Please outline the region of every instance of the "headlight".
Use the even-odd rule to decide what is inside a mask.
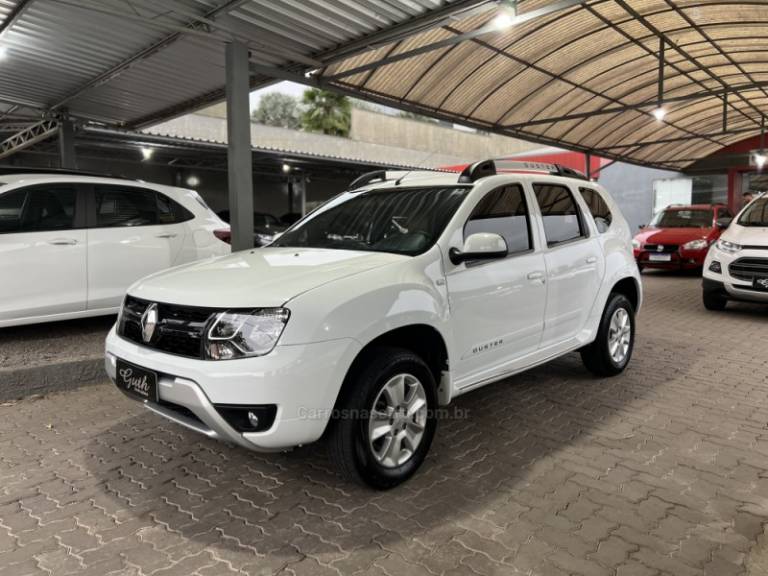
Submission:
[[[632,241],[632,247],[635,249],[639,249],[642,247],[642,243],[638,240],[634,239]]]
[[[207,333],[204,344],[207,358],[214,360],[222,360],[265,355],[272,351],[281,335],[290,315],[289,310],[282,308],[255,309],[252,313],[234,312],[225,312],[219,313]]]
[[[717,248],[726,253],[731,254],[735,253],[741,250],[742,246],[736,243],[735,243],[720,239],[716,243]]]
[[[700,250],[708,248],[709,244],[708,240],[704,239],[699,239],[688,242],[683,245],[683,249],[688,250]]]

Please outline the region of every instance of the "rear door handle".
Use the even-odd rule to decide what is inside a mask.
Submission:
[[[167,239],[174,238],[178,235],[174,233],[165,233],[163,234],[159,234],[155,237],[160,238],[165,238]]]
[[[586,263],[589,264],[593,264],[597,262],[597,257],[595,256],[590,256],[586,258]]]
[[[532,272],[527,275],[527,278],[532,281],[539,281],[544,282],[544,272],[540,272],[536,271],[538,272]]]
[[[75,245],[78,243],[76,239],[60,238],[56,238],[48,241],[49,244],[57,246]]]

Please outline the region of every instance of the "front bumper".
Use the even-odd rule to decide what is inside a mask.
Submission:
[[[707,255],[708,249],[696,250],[685,250],[681,248],[677,251],[669,253],[671,259],[667,262],[653,261],[650,260],[651,256],[660,253],[643,250],[634,249],[634,254],[637,264],[645,268],[654,268],[676,270],[684,270],[697,269],[702,267]]]
[[[716,292],[729,299],[744,302],[768,303],[768,292],[753,289],[752,283],[731,276],[729,270],[730,264],[739,258],[752,256],[757,257],[763,256],[764,252],[758,251],[744,250],[734,255],[723,252],[716,247],[712,247],[705,261],[703,271],[703,291]],[[709,269],[713,260],[719,262],[721,267],[720,274]]]
[[[145,407],[157,414],[211,438],[233,442],[250,449],[264,451],[284,450],[319,439],[325,429],[344,378],[361,346],[355,340],[347,339],[295,346],[278,346],[267,356],[225,361],[206,361],[176,356],[150,349],[120,338],[113,328],[107,337],[105,363],[107,374],[115,382],[116,357],[157,373],[159,403],[143,401]],[[218,412],[215,405],[272,405],[277,405],[277,412],[271,428],[260,432],[238,432]]]

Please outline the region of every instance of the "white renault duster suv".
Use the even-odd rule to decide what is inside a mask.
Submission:
[[[703,303],[708,310],[723,310],[729,300],[764,303],[768,304],[768,195],[762,195],[751,202],[734,220],[708,252],[703,269]]]
[[[442,173],[373,173],[356,180],[350,188],[301,220],[270,246],[176,268],[141,280],[129,289],[118,321],[106,341],[106,368],[119,389],[159,415],[211,437],[261,451],[283,450],[326,437],[332,459],[349,477],[383,490],[411,476],[423,461],[436,430],[437,409],[462,394],[578,349],[588,369],[601,376],[617,375],[628,365],[633,349],[635,314],[641,304],[641,283],[633,255],[630,228],[607,191],[574,172],[556,166],[526,163],[505,167],[486,160],[468,167],[461,175]]]

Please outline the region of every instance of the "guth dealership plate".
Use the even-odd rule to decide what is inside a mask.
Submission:
[[[157,377],[156,373],[128,363],[117,358],[116,365],[116,383],[119,388],[130,397],[141,400],[157,401]]]

